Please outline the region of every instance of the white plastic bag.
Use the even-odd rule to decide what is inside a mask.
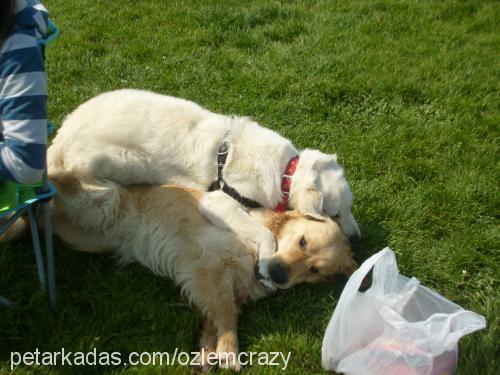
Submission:
[[[462,336],[486,327],[485,318],[473,312],[467,311],[433,291],[420,285],[416,278],[409,279],[399,273],[394,253],[390,248],[386,248],[365,261],[357,271],[352,274],[343,291],[327,328],[322,345],[322,364],[325,369],[347,374],[379,374],[388,375],[431,374],[441,375],[454,373],[457,361],[457,343]],[[372,286],[364,292],[358,292],[363,280],[373,267]]]

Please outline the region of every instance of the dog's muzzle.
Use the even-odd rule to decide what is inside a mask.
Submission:
[[[283,263],[279,261],[274,261],[276,262],[271,262],[269,265],[269,273],[272,281],[277,284],[285,284],[288,280],[288,272],[287,268]]]

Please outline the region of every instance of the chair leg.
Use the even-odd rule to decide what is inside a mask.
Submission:
[[[50,204],[47,202],[42,203],[44,219],[45,233],[47,264],[49,295],[50,301],[52,306],[55,307],[56,303],[56,291],[55,268],[54,262],[53,243],[53,238],[51,217],[51,213]]]
[[[41,249],[40,241],[39,236],[35,215],[33,210],[33,206],[28,208],[30,226],[33,243],[35,253],[36,263],[41,287],[42,291],[46,289],[46,278],[45,271]]]

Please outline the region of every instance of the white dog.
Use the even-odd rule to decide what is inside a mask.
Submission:
[[[134,184],[174,184],[204,190],[217,190],[203,196],[202,207],[205,215],[216,225],[231,230],[246,228],[248,237],[256,239],[259,244],[259,271],[269,283],[268,261],[276,251],[275,240],[270,231],[242,209],[228,217],[228,211],[233,205],[233,198],[248,206],[294,208],[310,216],[320,217],[325,213],[336,220],[350,240],[359,239],[360,231],[351,211],[352,196],[342,169],[337,162],[336,155],[328,155],[315,150],[306,149],[300,152],[284,137],[245,118],[231,117],[213,113],[190,101],[144,91],[127,89],[104,93],[84,103],[66,118],[48,151],[49,174],[66,171],[92,184],[91,179],[109,180],[124,186]]]

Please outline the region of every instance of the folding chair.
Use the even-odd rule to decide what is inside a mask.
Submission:
[[[56,192],[55,187],[48,182],[47,168],[45,168],[41,182],[37,184],[18,184],[6,181],[0,182],[0,220],[7,220],[0,225],[0,236],[5,233],[14,222],[23,215],[27,213],[32,237],[39,280],[42,290],[46,290],[48,282],[49,297],[51,305],[55,308],[56,302],[56,288],[52,228],[51,213],[49,201]],[[47,273],[44,266],[36,215],[38,207],[41,207],[43,218],[45,236],[46,258]],[[48,24],[49,34],[47,38],[39,41],[44,55],[46,49],[60,34],[58,28],[48,19]],[[12,303],[7,299],[0,296],[0,305],[10,306]],[[47,133],[50,134],[53,130],[54,126],[49,123]]]
[[[48,182],[47,170],[45,170],[41,184],[23,185],[12,182],[4,181],[0,184],[0,218],[7,218],[5,222],[0,227],[0,235],[4,234],[16,220],[27,213],[31,232],[40,284],[42,289],[45,290],[48,282],[49,296],[52,307],[56,305],[56,296],[55,273],[53,249],[52,227],[50,205],[49,201],[56,191],[55,187]],[[36,217],[37,207],[41,207],[43,217],[47,263],[47,273],[45,270],[41,246]],[[5,298],[0,297],[0,304],[8,306],[12,303]]]

